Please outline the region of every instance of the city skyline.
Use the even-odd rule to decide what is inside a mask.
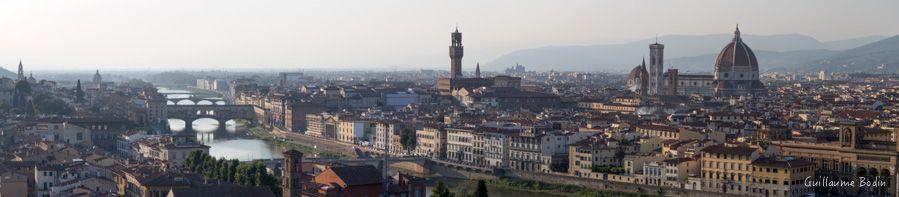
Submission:
[[[187,3],[159,2],[151,3],[86,1],[82,2],[2,2],[0,23],[16,30],[0,32],[0,55],[0,66],[11,71],[20,58],[29,70],[144,70],[149,67],[160,69],[246,69],[262,67],[275,70],[329,69],[342,70],[444,69],[448,64],[445,53],[446,35],[457,26],[465,34],[468,47],[462,70],[469,73],[479,61],[484,70],[499,70],[508,65],[486,65],[501,55],[517,50],[547,46],[625,43],[661,35],[695,35],[728,34],[737,22],[748,30],[748,35],[803,34],[824,41],[840,40],[874,35],[891,36],[899,32],[899,22],[879,19],[898,18],[899,14],[889,11],[899,7],[899,3],[882,1],[856,2],[818,1],[774,2],[770,1],[736,2],[697,1],[681,2],[612,2],[600,1],[556,3],[544,1],[532,1],[513,4],[509,2],[406,3],[400,2],[268,2],[260,5],[235,2],[191,2]]]
[[[739,2],[707,1],[471,1],[423,2],[389,1],[284,2],[186,1],[112,2],[87,0],[59,2],[0,2],[0,25],[14,28],[0,32],[0,156],[0,196],[258,197],[455,196],[497,197],[588,196],[899,196],[899,34],[899,21],[878,19],[896,18],[899,2],[865,2],[858,5],[839,1]]]

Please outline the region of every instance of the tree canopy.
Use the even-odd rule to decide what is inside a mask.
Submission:
[[[185,161],[185,167],[192,172],[199,173],[209,178],[214,178],[246,186],[265,186],[270,188],[274,193],[279,195],[281,191],[279,185],[279,180],[275,177],[267,173],[266,167],[262,162],[258,161],[251,163],[241,163],[235,159],[228,160],[223,158],[217,159],[201,151],[194,151],[189,154]]]

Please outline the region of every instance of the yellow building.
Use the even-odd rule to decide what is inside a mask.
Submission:
[[[896,194],[896,183],[892,180],[897,164],[897,148],[895,139],[887,138],[875,138],[882,135],[883,130],[850,124],[840,126],[838,142],[820,142],[774,141],[771,146],[779,149],[782,155],[799,158],[812,162],[817,168],[816,178],[834,180],[846,180],[858,182],[861,177],[870,180],[881,180],[885,182],[885,186],[869,187],[848,186],[844,187],[819,187],[816,192],[834,195],[885,195],[890,196]]]
[[[751,173],[750,164],[760,156],[760,149],[753,147],[721,144],[707,147],[702,150],[702,157],[701,159],[703,183],[701,187],[706,191],[738,194],[745,195],[751,194]]]
[[[764,157],[755,160],[751,163],[752,185],[751,191],[753,195],[760,196],[781,196],[785,197],[796,196],[802,196],[813,192],[813,188],[805,185],[806,178],[815,176],[815,168],[814,164],[808,161],[791,157],[771,158]]]
[[[593,168],[597,166],[621,166],[622,164],[621,160],[616,157],[616,154],[619,150],[617,141],[596,137],[592,137],[579,141],[568,146],[569,148],[568,154],[569,158],[569,173],[577,176],[581,176],[584,174],[589,174],[593,172]]]
[[[416,142],[417,144],[413,152],[416,155],[429,157],[434,158],[444,158],[447,140],[446,136],[446,132],[441,126],[437,124],[427,125],[421,127],[417,129],[416,134]]]

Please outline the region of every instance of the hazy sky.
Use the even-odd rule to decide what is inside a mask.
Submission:
[[[20,57],[24,60],[27,69],[120,69],[247,68],[260,67],[286,69],[360,69],[375,68],[388,69],[431,68],[448,69],[447,47],[453,27],[458,24],[463,33],[463,43],[466,47],[464,65],[468,71],[476,61],[486,62],[513,50],[553,45],[619,43],[668,34],[716,34],[732,32],[735,23],[740,23],[744,34],[759,35],[796,33],[809,35],[825,41],[872,35],[894,35],[899,33],[899,0],[762,0],[742,1],[720,0],[668,0],[646,1],[622,0],[570,0],[524,1],[454,0],[450,1],[420,0],[397,1],[381,0],[268,1],[198,0],[60,0],[56,1],[28,0],[15,1],[0,0],[0,66],[12,70]]]

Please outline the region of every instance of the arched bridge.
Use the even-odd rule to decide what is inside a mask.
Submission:
[[[234,119],[242,119],[251,121],[255,119],[255,113],[253,107],[250,105],[169,105],[164,108],[168,118],[177,119],[182,119],[185,123],[185,128],[188,129],[192,128],[191,124],[194,120],[204,118],[210,118],[219,121],[220,128],[224,127],[226,121]]]

